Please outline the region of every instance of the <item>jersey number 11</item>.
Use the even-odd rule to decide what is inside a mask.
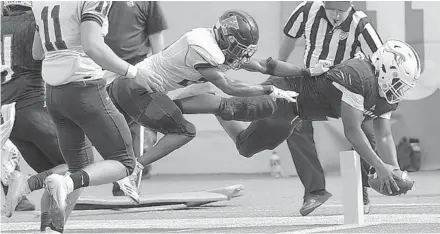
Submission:
[[[54,45],[51,41],[49,33],[49,29],[48,16],[49,8],[48,6],[44,7],[41,13],[41,20],[43,21],[44,27],[45,46],[47,51],[63,50],[68,48],[67,47],[65,41],[63,41],[59,15],[60,15],[60,5],[55,5],[52,10],[51,13],[51,17],[53,21],[54,30],[55,38],[55,48]]]

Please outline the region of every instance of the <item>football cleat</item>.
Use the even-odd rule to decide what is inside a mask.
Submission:
[[[27,181],[28,177],[29,176],[26,176],[22,173],[18,171],[13,171],[10,176],[9,184],[9,188],[7,194],[5,202],[5,216],[7,217],[11,217],[17,206],[22,199],[31,192]]]
[[[68,181],[69,177],[56,174],[53,174],[46,178],[45,183],[46,189],[52,197],[50,204],[49,211],[51,215],[51,219],[55,226],[56,230],[62,230],[64,226],[66,214],[67,201],[67,197],[73,190],[73,183],[70,181]]]
[[[120,188],[124,193],[125,195],[130,197],[136,204],[140,204],[140,198],[137,189],[136,185],[133,183],[129,177],[126,177],[118,181],[117,182]]]

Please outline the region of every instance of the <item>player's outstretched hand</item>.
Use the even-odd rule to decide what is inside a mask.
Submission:
[[[332,64],[333,63],[327,60],[319,60],[318,62],[314,67],[310,68],[310,72],[311,76],[317,76],[322,74],[326,72],[330,69],[330,67]]]
[[[299,94],[293,91],[288,91],[279,89],[274,86],[270,86],[272,87],[272,91],[270,95],[273,99],[280,98],[285,99],[290,102],[296,102],[296,99],[295,99]]]
[[[162,77],[145,69],[138,68],[138,70],[137,74],[135,78],[135,82],[139,85],[143,87],[149,92],[151,93],[156,92],[165,92],[164,83],[165,82]]]
[[[379,192],[383,193],[384,194],[386,193],[393,194],[393,191],[399,191],[400,189],[397,184],[395,180],[400,178],[398,174],[394,170],[399,170],[400,171],[398,167],[387,164],[385,164],[383,168],[379,170],[376,170],[378,178],[380,181],[380,185]]]

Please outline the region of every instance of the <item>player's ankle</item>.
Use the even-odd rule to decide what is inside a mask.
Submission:
[[[67,176],[68,180],[67,178],[69,188],[73,188],[72,191],[77,189],[80,188],[89,186],[89,180],[90,182],[89,176],[86,171],[80,170],[73,173],[69,176]]]

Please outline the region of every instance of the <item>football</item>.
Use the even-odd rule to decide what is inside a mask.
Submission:
[[[378,178],[369,179],[368,183],[369,183],[370,187],[379,193],[380,193],[387,196],[393,196],[405,194],[414,187],[415,181],[411,179],[408,175],[406,171],[402,171],[399,169],[395,169],[394,172],[400,177],[395,179],[396,182],[400,190],[398,191],[392,187],[391,186],[392,192],[392,194],[388,193],[389,192],[385,190],[381,192],[380,189],[380,179]]]

